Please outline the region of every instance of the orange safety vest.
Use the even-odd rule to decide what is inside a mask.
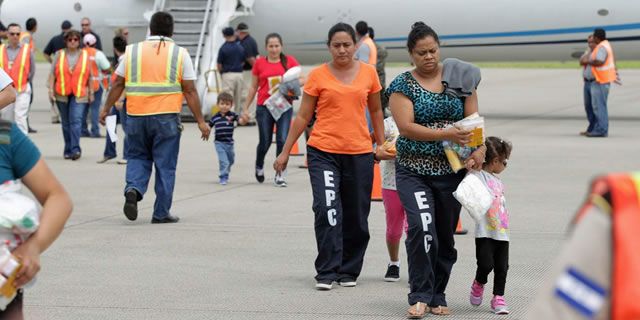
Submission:
[[[640,232],[637,232],[640,228],[640,172],[632,174],[613,174],[596,179],[592,185],[591,198],[576,217],[576,222],[581,219],[590,206],[599,201],[593,201],[608,191],[611,196],[612,241],[613,247],[612,261],[611,298],[611,320],[640,319],[640,305],[636,301],[640,294],[640,256]]]
[[[369,55],[368,62],[366,63],[376,66],[377,62],[377,49],[374,42],[373,41],[369,36],[366,36],[366,38],[362,39],[360,46],[365,45],[369,47]]]
[[[13,81],[13,87],[20,93],[26,91],[28,84],[28,77],[31,68],[30,61],[31,51],[29,45],[22,45],[17,56],[9,68],[10,62],[8,59],[7,48],[5,44],[0,44],[0,68],[4,69],[6,73],[10,76]]]
[[[67,96],[72,94],[77,98],[87,96],[90,75],[89,54],[85,49],[81,49],[80,56],[72,71],[70,68],[65,48],[64,49],[59,50],[59,57],[56,62],[55,73],[55,94],[62,96]]]
[[[30,45],[29,46],[32,51],[35,49],[34,42],[33,38],[30,32],[26,31],[22,31],[19,37],[20,44],[21,43],[26,45]]]
[[[591,54],[591,60],[595,60],[598,51],[601,47],[605,48],[607,53],[607,57],[603,65],[597,66],[591,66],[593,75],[598,83],[610,83],[616,80],[615,61],[612,48],[610,44],[606,39],[598,44]]]
[[[157,39],[149,40],[126,46],[126,59],[125,86],[127,102],[127,114],[136,116],[174,113],[179,113],[182,107],[183,97],[181,84],[182,80],[183,58],[187,53],[185,49],[178,46],[170,39],[165,38],[163,42]]]
[[[89,47],[84,48],[87,52],[89,56],[89,63],[91,71],[91,77],[90,81],[94,92],[98,91],[98,90],[100,86],[99,72],[97,64],[95,60],[97,49]]]

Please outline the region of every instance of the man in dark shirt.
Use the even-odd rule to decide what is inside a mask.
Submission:
[[[81,20],[81,32],[83,37],[87,34],[91,34],[95,36],[97,41],[93,48],[95,48],[101,51],[102,51],[101,39],[100,39],[99,35],[92,31],[91,26],[91,22],[89,18],[85,17]]]
[[[47,61],[52,62],[52,55],[59,50],[65,48],[64,34],[72,28],[72,24],[67,20],[64,20],[61,26],[62,31],[61,34],[57,35],[50,39],[50,40],[44,49],[43,52]]]
[[[246,57],[245,63],[243,67],[243,81],[244,83],[243,90],[240,101],[242,102],[243,107],[247,98],[248,90],[251,85],[253,77],[251,71],[256,59],[259,54],[256,40],[249,34],[249,26],[245,23],[239,23],[236,28],[238,38],[245,51]],[[255,104],[252,104],[249,108],[250,119],[248,125],[255,125]]]
[[[225,39],[225,42],[219,50],[217,61],[217,68],[221,74],[222,82],[222,90],[231,93],[234,97],[234,110],[240,115],[242,106],[241,101],[240,101],[244,85],[242,75],[243,67],[246,57],[244,49],[237,40],[233,28],[229,27],[225,27],[222,32]]]

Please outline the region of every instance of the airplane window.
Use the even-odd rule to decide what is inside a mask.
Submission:
[[[82,9],[82,5],[78,2],[77,1],[74,5],[74,9],[76,12],[80,12]]]
[[[603,16],[607,16],[609,14],[609,10],[603,8],[603,9],[598,10],[598,15]]]

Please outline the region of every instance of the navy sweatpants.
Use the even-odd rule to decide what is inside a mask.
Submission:
[[[410,306],[420,301],[434,307],[447,305],[445,293],[453,265],[457,259],[457,252],[454,245],[454,234],[459,216],[461,205],[452,195],[466,174],[464,170],[456,174],[437,176],[426,176],[415,173],[396,163],[396,180],[398,193],[406,213],[408,226],[408,234],[405,242],[407,251],[409,272],[410,291],[408,298]]]
[[[369,239],[368,220],[373,177],[373,153],[353,155],[328,153],[309,146],[307,150],[308,154],[308,164],[313,196],[313,209],[315,216],[315,231],[318,253],[315,263],[317,273],[316,280],[326,280],[339,281],[346,278],[356,280],[361,271]]]

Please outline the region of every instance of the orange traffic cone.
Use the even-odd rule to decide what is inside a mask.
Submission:
[[[302,156],[305,154],[301,152],[300,153],[299,146],[299,141],[296,141],[293,146],[290,152],[290,156]]]
[[[382,201],[382,182],[381,177],[380,168],[378,163],[374,163],[374,171],[373,184],[371,196],[371,200],[374,201]]]
[[[463,235],[468,233],[468,230],[464,228],[463,227],[461,223],[461,219],[459,217],[456,229],[455,234],[459,235]]]

